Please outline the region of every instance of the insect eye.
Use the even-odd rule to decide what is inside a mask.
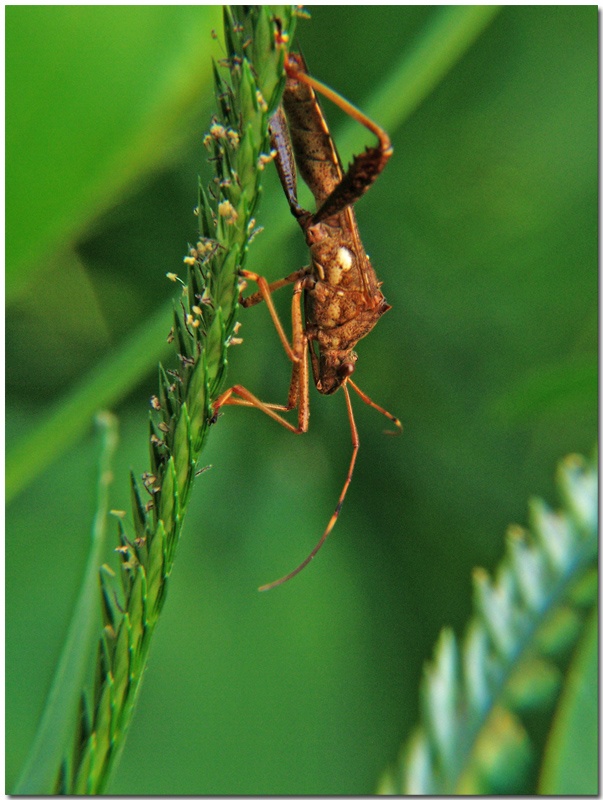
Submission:
[[[343,378],[348,377],[354,372],[355,368],[354,364],[349,362],[345,362],[339,367],[338,371],[339,375]]]

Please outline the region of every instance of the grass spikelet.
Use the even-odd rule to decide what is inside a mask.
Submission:
[[[161,610],[201,452],[212,417],[212,405],[225,381],[228,347],[235,328],[239,295],[238,276],[245,261],[260,191],[261,170],[256,167],[269,148],[269,120],[280,99],[283,86],[284,37],[276,35],[277,29],[292,32],[294,17],[292,7],[251,7],[224,8],[224,29],[227,57],[214,67],[217,110],[204,141],[216,174],[208,188],[200,184],[198,205],[199,239],[184,258],[187,277],[168,276],[182,284],[182,295],[175,303],[171,338],[177,350],[177,370],[160,369],[158,393],[151,401],[149,442],[151,467],[139,478],[131,476],[132,521],[119,519],[121,588],[105,566],[100,573],[104,629],[100,640],[92,706],[80,712],[72,754],[64,760],[55,785],[65,794],[97,794],[104,791],[123,744],[141,682],[153,632]]]

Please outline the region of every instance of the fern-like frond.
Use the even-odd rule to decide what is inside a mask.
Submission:
[[[530,531],[514,526],[508,531],[506,552],[493,580],[482,568],[474,571],[474,613],[461,643],[450,629],[442,630],[432,663],[426,666],[422,686],[420,724],[404,748],[398,766],[385,775],[378,790],[383,794],[528,794],[536,790],[539,757],[563,683],[564,674],[597,599],[597,553],[598,513],[597,468],[577,456],[567,456],[558,469],[558,483],[564,507],[555,513],[540,499],[530,503]]]

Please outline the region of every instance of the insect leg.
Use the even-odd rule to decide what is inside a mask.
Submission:
[[[288,357],[293,362],[299,361],[299,357],[291,347],[283,328],[271,297],[271,287],[264,277],[252,272],[245,270],[241,270],[242,277],[256,282],[259,288],[259,296],[263,299],[267,306],[275,327]],[[293,280],[300,280],[299,276],[294,273],[281,281],[277,282],[280,287]],[[300,273],[305,274],[305,270]]]
[[[349,486],[351,482],[359,447],[359,438],[355,422],[349,393],[345,381],[341,386],[344,392],[350,425],[352,442],[352,454],[347,475],[334,512],[323,534],[309,555],[294,570],[283,577],[277,580],[259,587],[259,591],[266,591],[286,582],[295,576],[307,566],[314,558],[325,542],[332,530],[338,518],[341,509]]]
[[[403,428],[402,423],[392,414],[377,404],[367,395],[348,377],[348,383],[365,403],[384,415],[396,425],[398,429],[397,431],[385,431],[385,433],[394,434],[398,434],[402,432]]]
[[[279,415],[275,409],[280,409],[285,411],[289,409],[273,404],[268,404],[263,402],[244,387],[240,385],[235,385],[222,394],[215,402],[213,408],[215,417],[222,405],[235,405],[251,407],[255,407],[262,411],[284,427],[296,434],[307,432],[307,424],[305,428],[299,422],[297,427]]]
[[[304,283],[303,279],[298,279],[295,284],[292,303],[293,347],[287,342],[288,353],[293,363],[292,374],[288,396],[288,401],[286,406],[261,401],[247,389],[239,384],[230,388],[217,398],[213,405],[213,419],[216,419],[221,406],[226,405],[252,406],[258,408],[289,430],[295,433],[303,433],[307,431],[309,420],[309,400],[308,367],[307,358],[305,353],[306,339],[302,321],[301,308],[301,299]],[[279,415],[278,411],[286,412],[296,407],[298,408],[298,423],[297,427]]]
[[[309,267],[304,267],[279,280],[267,285],[267,289],[271,294],[280,288],[291,283],[293,283],[300,278],[309,273]],[[240,300],[241,305],[246,308],[256,305],[264,300],[264,297],[261,291],[259,291]],[[249,277],[249,274],[244,271],[241,273],[245,277]]]
[[[356,157],[339,183],[312,217],[312,222],[317,223],[341,211],[358,200],[370,187],[384,168],[393,152],[390,138],[383,129],[340,95],[324,84],[307,74],[303,60],[297,54],[290,54],[284,66],[289,77],[302,82],[321,94],[337,105],[346,113],[365,127],[377,137],[379,144],[375,147],[369,147],[361,154]]]

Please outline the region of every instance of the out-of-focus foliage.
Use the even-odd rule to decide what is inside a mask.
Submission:
[[[162,6],[152,10],[133,6],[114,9],[100,6],[88,9],[49,6],[45,8],[9,9],[7,47],[7,115],[8,190],[11,225],[7,237],[8,292],[27,286],[33,275],[43,273],[46,259],[87,228],[98,212],[114,202],[116,195],[134,179],[157,166],[188,132],[187,116],[201,88],[207,85],[211,64],[199,43],[219,17],[219,8]]]
[[[259,596],[254,588],[299,561],[323,531],[345,476],[350,445],[343,398],[312,395],[311,432],[298,439],[247,409],[228,408],[210,436],[206,459],[215,465],[198,482],[132,733],[110,790],[120,794],[369,793],[417,719],[419,676],[442,624],[460,630],[470,610],[469,575],[476,563],[491,568],[504,551],[500,533],[510,521],[525,522],[525,498],[534,492],[551,499],[554,463],[567,451],[589,452],[596,435],[597,257],[597,15],[595,7],[507,7],[400,130],[391,130],[396,154],[371,192],[358,205],[359,228],[393,309],[358,347],[357,383],[406,424],[402,438],[382,437],[382,420],[367,408],[357,409],[361,448],[353,483],[332,540],[311,567],[284,588]],[[19,256],[7,266],[25,274],[7,315],[7,408],[10,444],[33,427],[46,408],[167,300],[166,271],[176,271],[195,234],[196,172],[205,169],[201,138],[209,116],[209,53],[220,55],[204,8],[139,9],[136,25],[119,6],[100,11],[77,8],[12,7],[7,15],[7,229]],[[31,742],[82,570],[93,503],[95,467],[87,438],[51,466],[9,507],[7,519],[7,786],[12,786]],[[313,7],[311,21],[297,25],[299,40],[312,72],[364,109],[402,52],[416,43],[441,9],[430,7],[332,7]],[[284,401],[289,368],[264,307],[245,311],[241,347],[233,349],[229,376],[266,400]],[[129,466],[140,472],[147,461],[146,399],[155,391],[155,372],[118,407],[124,436],[116,470],[114,508],[127,503]],[[136,186],[111,174],[115,147],[130,168],[149,109],[184,62],[193,86],[179,107],[156,106],[167,138],[159,159],[139,159]],[[253,246],[247,265],[275,280],[306,262],[304,247],[292,221],[288,245],[255,261]],[[276,179],[269,174],[259,222],[267,227],[289,214]],[[115,98],[115,117],[84,129],[93,108],[108,108],[101,90]],[[62,209],[61,253],[48,231],[53,197]],[[28,134],[14,142],[10,125],[29,116]],[[101,168],[115,181],[96,194]],[[342,117],[324,103],[335,134]],[[290,303],[285,289],[277,304],[286,318]],[[132,57],[116,67],[113,48]],[[128,114],[134,95],[144,107]]]
[[[574,661],[571,666],[545,755],[539,790],[543,794],[551,795],[596,794],[598,786],[598,703],[594,702],[594,690],[598,685],[599,652],[598,643],[598,614],[596,610],[590,619]]]
[[[514,795],[534,792],[539,783],[547,794],[596,794],[598,785],[596,704],[584,702],[596,686],[596,633],[598,589],[598,469],[575,455],[567,457],[558,469],[558,482],[563,501],[562,510],[555,512],[540,500],[531,502],[530,531],[514,526],[508,531],[505,555],[492,580],[482,568],[474,571],[474,613],[460,643],[450,630],[442,631],[433,662],[426,668],[421,687],[421,722],[404,748],[398,765],[387,773],[382,782],[381,793],[397,795]],[[575,748],[570,740],[577,739],[583,747]],[[543,769],[543,750],[548,754]]]
[[[33,744],[30,748],[26,762],[13,789],[15,795],[39,795],[51,793],[55,790],[59,766],[64,758],[69,738],[73,739],[74,720],[78,719],[76,712],[83,695],[88,676],[87,671],[90,653],[98,637],[96,612],[99,600],[99,564],[106,545],[109,528],[114,534],[110,509],[110,489],[113,478],[112,461],[118,442],[118,423],[115,415],[100,411],[96,420],[101,436],[96,511],[92,527],[89,553],[78,597],[73,610],[69,626]]]

